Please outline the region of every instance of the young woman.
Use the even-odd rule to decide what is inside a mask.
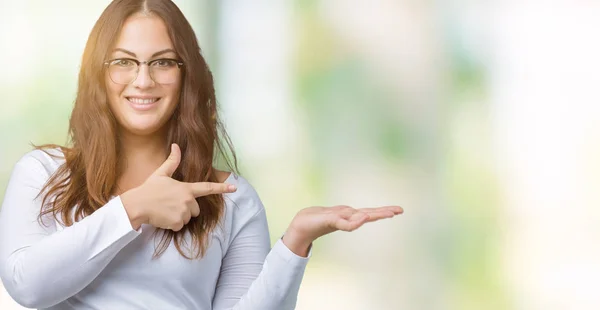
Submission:
[[[201,53],[193,30],[181,12],[172,2],[164,0],[116,0],[106,8],[91,32],[83,56],[76,99],[69,126],[70,147],[44,145],[26,154],[14,167],[0,212],[0,275],[7,291],[19,303],[27,307],[49,309],[242,309],[271,310],[293,309],[313,240],[337,230],[353,231],[365,223],[401,214],[402,209],[396,206],[357,210],[347,206],[305,208],[295,216],[282,238],[271,248],[264,207],[252,186],[241,176],[213,168],[214,159],[225,154],[222,141],[230,144],[218,118],[212,75]]]

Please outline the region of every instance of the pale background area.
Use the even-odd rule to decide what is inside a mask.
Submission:
[[[297,309],[383,309],[540,309],[600,309],[600,159],[600,57],[600,3],[596,1],[542,1],[302,0],[202,1],[176,1],[192,23],[215,75],[222,111],[239,155],[243,175],[256,187],[267,209],[273,241],[282,234],[295,212],[306,206],[345,204],[360,207],[388,204],[404,205],[407,213],[393,220],[371,225],[352,233],[336,233],[318,240],[300,291]],[[30,149],[28,143],[65,143],[67,123],[75,92],[77,70],[87,35],[108,0],[2,1],[0,7],[0,200],[15,161]],[[0,310],[20,309],[0,288]]]

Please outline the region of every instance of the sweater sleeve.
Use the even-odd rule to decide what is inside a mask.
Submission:
[[[270,245],[266,214],[257,196],[254,202],[260,208],[254,215],[239,225],[234,225],[231,242],[223,260],[213,302],[213,310],[287,310],[295,308],[298,293],[305,269],[311,253],[305,258],[297,255],[287,248],[280,238],[269,252]]]
[[[132,227],[127,214],[119,197],[114,198],[94,213],[69,227],[58,230],[52,215],[43,219],[44,225],[40,225],[37,220],[40,210],[42,197],[37,197],[50,175],[40,160],[29,153],[19,160],[15,166],[10,177],[0,212],[0,276],[7,291],[15,301],[28,308],[43,308],[52,306],[74,295],[85,287],[102,271],[121,249],[141,233],[141,229],[136,231]]]

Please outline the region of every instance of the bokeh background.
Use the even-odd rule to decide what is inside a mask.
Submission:
[[[470,0],[280,0],[225,1],[175,0],[192,24],[214,74],[222,113],[235,145],[242,174],[256,187],[267,209],[273,241],[281,235],[296,212],[306,206],[346,204],[358,207],[399,204],[405,207],[404,216],[367,226],[351,233],[335,233],[318,240],[301,288],[297,309],[393,310],[398,309],[600,309],[600,74],[600,1]],[[36,143],[65,143],[68,120],[74,98],[79,61],[89,32],[108,0],[1,1],[0,11],[0,200],[15,162]],[[0,309],[20,309],[0,287]]]

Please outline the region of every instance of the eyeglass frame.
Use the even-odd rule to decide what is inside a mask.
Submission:
[[[137,69],[134,78],[128,83],[124,84],[118,83],[111,79],[115,83],[121,85],[128,85],[133,83],[138,77],[141,66],[145,64],[150,68],[150,64],[151,64],[157,61],[165,60],[174,61],[179,69],[180,69],[184,66],[183,62],[177,59],[171,58],[159,58],[150,60],[142,61],[136,60],[138,59],[123,57],[119,57],[121,58],[116,58],[108,60],[104,62],[104,66],[109,70],[110,64],[117,60],[128,60],[132,61],[137,64]],[[151,73],[153,72],[149,68],[149,74],[151,79],[154,83],[161,84],[166,84],[164,83],[157,83]],[[108,73],[110,77],[110,72],[108,72]],[[173,84],[171,83],[165,83],[168,84]]]

